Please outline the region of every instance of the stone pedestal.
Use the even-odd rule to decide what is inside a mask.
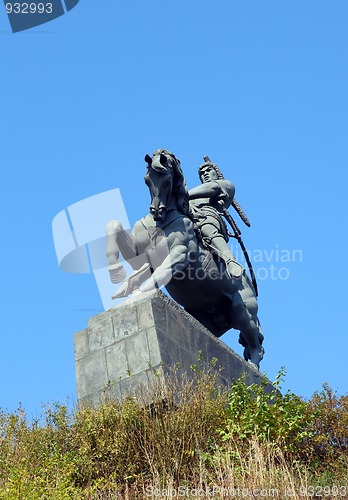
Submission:
[[[198,364],[209,365],[216,358],[215,368],[221,367],[217,381],[224,386],[230,386],[233,380],[240,377],[243,373],[247,374],[247,383],[259,383],[261,378],[260,373],[221,341],[215,337],[202,325],[162,292],[156,290],[145,294],[141,294],[127,300],[116,307],[95,316],[88,321],[88,328],[75,334],[75,356],[78,402],[95,406],[106,396],[119,400],[128,393],[132,393],[141,385],[146,386],[153,378],[155,373],[166,373],[174,365],[179,363],[182,371],[192,372],[189,366]]]

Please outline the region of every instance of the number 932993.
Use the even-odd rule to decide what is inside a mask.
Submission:
[[[24,3],[17,2],[13,4],[9,2],[5,4],[6,12],[9,14],[51,14],[53,11],[53,7],[52,3],[42,3],[44,2],[36,3],[32,3],[34,2],[29,3],[23,2]]]

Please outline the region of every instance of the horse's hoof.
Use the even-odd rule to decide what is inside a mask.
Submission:
[[[250,361],[249,364],[254,367],[258,372],[259,370],[259,365],[258,365],[255,363]]]
[[[112,296],[112,300],[114,300],[118,298],[122,298],[128,296],[130,292],[129,288],[129,284],[128,280],[125,280],[115,293]]]
[[[110,275],[110,279],[112,283],[116,284],[121,282],[126,278],[127,274],[126,270],[125,269],[122,264],[118,263],[113,265],[108,266],[108,270]]]
[[[261,345],[261,350],[258,351],[258,350],[252,352],[249,359],[251,364],[258,370],[259,370],[259,365],[261,361],[263,358],[264,352],[265,352],[262,346]]]

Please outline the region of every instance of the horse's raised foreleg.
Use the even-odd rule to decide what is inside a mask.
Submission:
[[[233,300],[233,328],[241,331],[240,339],[240,343],[245,347],[244,354],[245,359],[248,360],[259,368],[259,364],[262,359],[264,354],[264,350],[262,346],[263,336],[257,314],[258,308],[256,297],[252,291],[247,285],[241,290],[236,291]]]
[[[116,220],[112,220],[107,224],[106,231],[107,241],[106,254],[108,259],[110,278],[113,283],[118,283],[124,280],[126,276],[126,272],[123,266],[119,261],[119,254],[121,253],[124,259],[136,270],[140,269],[144,263],[144,255],[139,255],[136,241],[133,235],[133,231],[130,232],[124,229],[121,223]]]
[[[110,278],[113,283],[118,283],[123,282],[118,289],[112,296],[113,299],[127,296],[139,287],[144,281],[150,277],[151,273],[151,268],[147,258],[147,252],[139,253],[137,242],[134,235],[135,229],[130,232],[124,229],[121,223],[117,220],[113,220],[108,223],[106,230],[107,240],[106,254],[108,259]],[[128,278],[125,268],[119,260],[120,252],[123,257],[131,266],[135,270]]]
[[[187,247],[183,245],[176,245],[171,248],[169,252],[160,264],[154,270],[149,280],[145,284],[140,287],[140,290],[144,292],[149,291],[155,288],[167,285],[173,277],[179,277],[183,273],[189,262]]]
[[[107,243],[106,250],[106,254],[108,261],[108,269],[112,283],[118,283],[124,280],[126,276],[126,272],[123,266],[119,261],[119,255],[120,251],[118,241],[120,235],[124,230],[122,224],[116,220],[112,220],[107,224],[106,231]]]

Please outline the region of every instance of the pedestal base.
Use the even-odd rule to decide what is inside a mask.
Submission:
[[[246,383],[260,383],[261,377],[260,373],[221,341],[214,336],[203,326],[161,291],[157,290],[128,299],[118,306],[93,317],[88,322],[88,328],[75,334],[75,356],[78,404],[98,405],[106,396],[118,400],[130,393],[136,391],[139,386],[146,386],[155,377],[154,373],[167,373],[172,365],[179,364],[181,371],[192,372],[190,365],[211,366],[212,360],[216,358],[215,369],[219,369],[217,382],[225,386],[230,386],[233,381],[246,372]]]

